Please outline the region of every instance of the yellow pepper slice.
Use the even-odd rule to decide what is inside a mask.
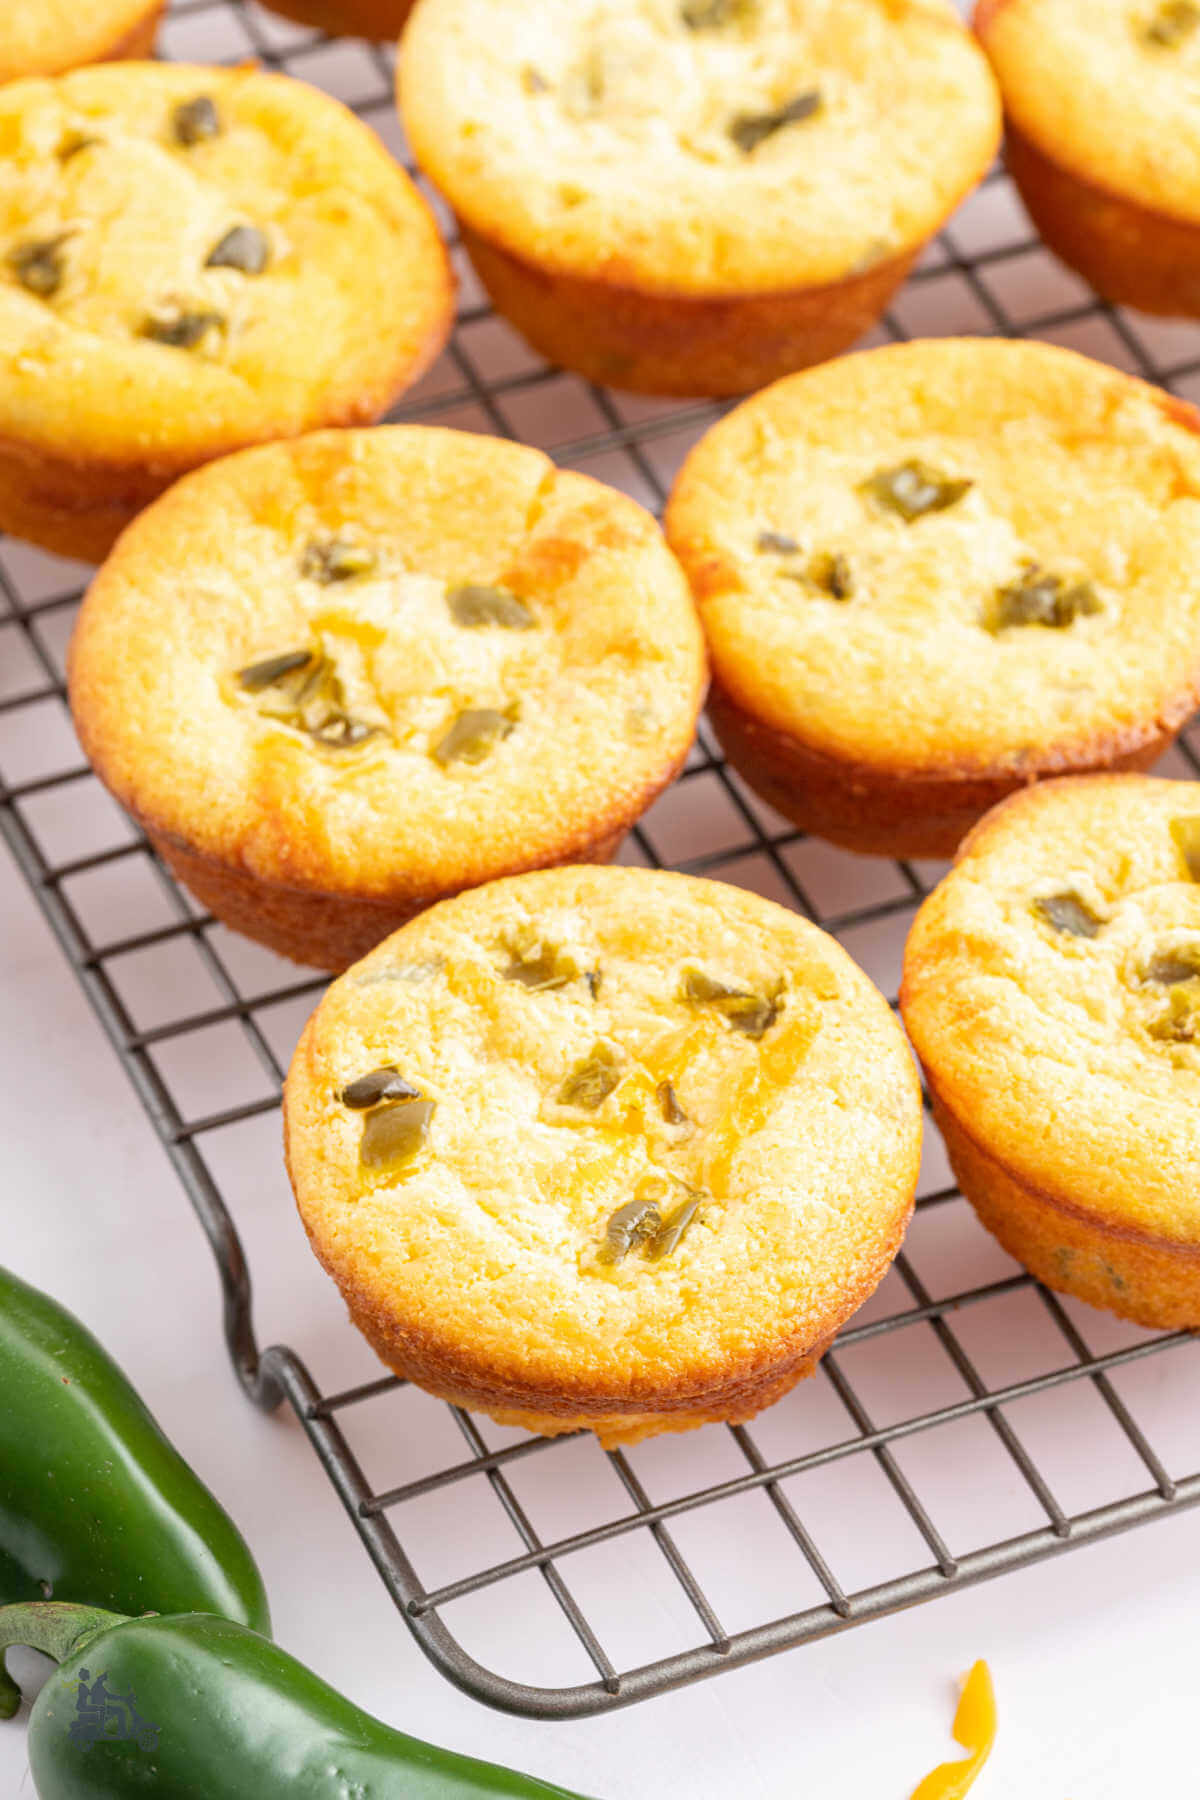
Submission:
[[[967,1758],[942,1764],[925,1777],[913,1794],[910,1800],[961,1800],[969,1791],[990,1755],[996,1733],[996,1710],[993,1683],[987,1663],[981,1660],[976,1662],[965,1681],[954,1720],[953,1731],[956,1740],[970,1753]]]

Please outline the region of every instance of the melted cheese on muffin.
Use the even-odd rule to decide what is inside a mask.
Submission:
[[[685,581],[651,517],[629,499],[580,474],[557,472],[541,452],[476,435],[416,426],[315,435],[227,458],[185,479],[131,527],[88,594],[71,651],[71,698],[78,729],[101,774],[127,806],[156,829],[268,881],[364,895],[429,897],[500,872],[566,858],[600,834],[625,829],[682,762],[691,739],[706,676],[699,626]]]
[[[435,352],[446,324],[452,285],[430,210],[369,130],[337,103],[302,83],[256,71],[113,63],[49,81],[20,81],[0,90],[0,434],[37,450],[143,465],[160,457],[165,471],[266,435],[289,435],[310,425],[375,417]]]
[[[834,941],[793,914],[743,891],[685,877],[622,869],[565,869],[494,883],[428,911],[335,983],[305,1032],[286,1084],[287,1149],[299,1208],[316,1250],[377,1339],[411,1351],[417,1376],[544,1405],[625,1401],[650,1408],[754,1383],[798,1348],[816,1348],[879,1280],[908,1218],[919,1153],[920,1107],[911,1061],[885,1001]],[[432,1110],[395,1165],[371,1161],[372,1121],[423,1103]],[[418,1096],[363,1109],[356,1080],[389,1064]],[[668,1241],[662,1232],[690,1206],[685,1226]]]
[[[1014,1176],[1082,1213],[1193,1245],[1200,1240],[1200,784],[1115,776],[1048,783],[997,808],[967,842],[958,865],[921,909],[907,948],[903,1000],[905,1022],[942,1101]]]
[[[1190,413],[1159,391],[1066,351],[1029,342],[943,340],[879,349],[785,380],[747,403],[710,432],[683,467],[667,515],[668,534],[697,591],[717,678],[754,715],[835,757],[916,771],[1052,767],[1054,755],[1120,749],[1187,716],[1200,692],[1200,442]]]
[[[990,162],[999,134],[999,106],[985,61],[944,0],[523,0],[422,0],[409,24],[400,74],[402,110],[418,159],[468,224],[546,267],[688,295],[831,281],[905,250],[930,235]]]

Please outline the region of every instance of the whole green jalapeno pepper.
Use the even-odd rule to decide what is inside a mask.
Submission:
[[[409,1738],[365,1713],[268,1639],[227,1620],[200,1614],[129,1619],[88,1607],[33,1602],[0,1609],[0,1717],[14,1714],[20,1697],[2,1665],[6,1646],[18,1644],[41,1650],[60,1662],[32,1706],[28,1730],[29,1760],[38,1800],[269,1800],[476,1800],[485,1795],[519,1800],[583,1800],[565,1789]]]
[[[216,1613],[269,1632],[269,1612],[262,1579],[248,1547],[226,1512],[161,1432],[149,1411],[91,1333],[68,1311],[6,1270],[0,1268],[0,1603],[49,1598],[86,1602],[130,1613],[199,1611]]]

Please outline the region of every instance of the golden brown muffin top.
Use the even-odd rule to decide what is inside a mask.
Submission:
[[[153,0],[61,0],[9,0],[0,10],[0,83],[25,76],[52,74],[89,62],[110,52],[126,35],[134,31],[154,9]]]
[[[925,241],[985,171],[999,140],[999,104],[986,63],[946,0],[420,0],[408,25],[399,76],[402,111],[417,158],[463,218],[485,236],[546,268],[660,291],[696,294],[766,290],[837,280]]]
[[[503,880],[440,904],[400,931],[334,983],[304,1033],[287,1080],[286,1139],[293,1186],[315,1250],[346,1290],[481,1377],[617,1397],[680,1392],[751,1373],[787,1345],[817,1343],[865,1297],[898,1244],[915,1183],[922,1123],[910,1053],[883,998],[835,941],[792,913],[741,890],[678,875],[619,868],[570,868]],[[417,1096],[363,1107],[371,1091],[349,1085],[389,1065]]]
[[[954,869],[919,911],[906,952],[902,1003],[905,1022],[937,1092],[963,1126],[1024,1181],[1071,1206],[1085,1193],[1089,1210],[1110,1222],[1200,1243],[1200,785],[1130,775],[1057,780],[1028,790],[995,808],[966,840]]]
[[[1014,124],[1049,156],[1095,184],[1175,217],[1200,221],[1200,5],[1191,0],[981,0],[975,23],[1000,83],[1007,112]]]
[[[371,131],[338,103],[297,80],[252,71],[122,62],[0,88],[0,433],[59,453],[78,445],[81,460],[186,463],[267,434],[288,435],[312,424],[374,417],[435,352],[446,327],[452,286],[431,212]]]
[[[628,498],[579,473],[559,473],[541,452],[477,435],[416,426],[319,433],[222,459],[183,479],[130,526],[88,592],[71,650],[71,702],[84,746],[122,802],[155,828],[266,880],[322,891],[411,900],[572,853],[632,820],[686,755],[706,678],[700,629],[686,583],[651,516]]]
[[[1200,442],[1194,413],[1159,390],[1068,351],[1037,343],[979,339],[918,342],[861,353],[785,379],[747,402],[710,431],[684,465],[669,505],[666,531],[697,592],[716,676],[739,705],[824,753],[871,767],[926,773],[1014,770],[1126,751],[1187,716],[1200,692]]]

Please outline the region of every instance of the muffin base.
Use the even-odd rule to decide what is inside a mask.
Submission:
[[[155,473],[147,468],[79,464],[14,445],[0,443],[0,530],[55,553],[91,563],[102,562],[125,526],[147,505],[165,491],[181,471]]]
[[[449,886],[403,900],[383,899],[292,888],[261,879],[144,825],[152,847],[180,882],[223,924],[292,961],[338,974],[363,957],[379,943],[426,908],[460,890]],[[607,863],[614,858],[634,820],[618,829],[572,845],[568,853],[540,867],[564,863]],[[492,869],[484,879],[494,879],[523,871],[508,867]]]
[[[765,386],[784,375],[837,356],[873,327],[909,271],[923,245],[833,283],[757,294],[718,296],[653,293],[609,278],[589,279],[553,272],[521,258],[459,220],[463,241],[476,271],[494,305],[544,357],[599,384],[649,394],[685,396],[736,395]]]
[[[263,0],[268,9],[295,22],[321,30],[331,36],[354,35],[377,41],[396,41],[415,0]]]
[[[1001,1162],[979,1146],[934,1094],[933,1109],[957,1183],[982,1222],[1003,1247],[1047,1287],[1076,1296],[1094,1306],[1152,1329],[1193,1329],[1200,1325],[1200,1245],[1180,1244],[1131,1229],[1121,1229],[1088,1214],[1084,1207],[1069,1209],[1040,1189],[1014,1176]]]
[[[1073,760],[1063,757],[1024,772],[973,773],[934,775],[885,769],[841,760],[818,751],[745,710],[714,682],[707,702],[711,722],[727,759],[751,789],[796,826],[852,851],[904,859],[950,857],[982,815],[1011,794],[1041,778],[1065,774],[1147,770],[1172,745],[1180,727],[1159,725],[1152,738],[1128,750]]]
[[[1107,190],[1083,178],[1046,153],[1010,124],[1007,135],[1006,164],[1040,237],[1059,258],[1082,275],[1095,290],[1110,301],[1156,315],[1200,317],[1200,225],[1177,218]]]
[[[714,1423],[745,1424],[815,1372],[832,1338],[799,1359],[782,1375],[762,1380],[736,1400],[699,1402],[693,1407],[679,1410],[552,1413],[500,1404],[474,1389],[450,1388],[391,1362],[368,1332],[363,1331],[385,1364],[437,1397],[466,1410],[481,1411],[498,1424],[549,1438],[591,1430],[605,1451],[636,1444],[652,1436],[690,1431]]]

